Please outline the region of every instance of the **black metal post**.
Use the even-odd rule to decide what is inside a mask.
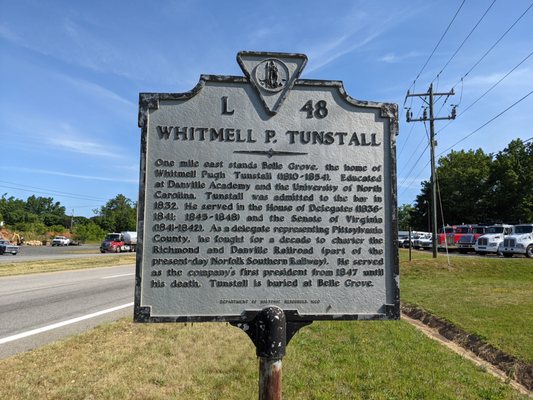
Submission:
[[[259,358],[259,400],[282,400],[282,359],[285,354],[285,348],[293,336],[303,327],[312,323],[312,321],[304,320],[294,320],[294,312],[288,312],[289,316],[292,320],[287,321],[285,313],[281,308],[274,306],[270,306],[263,309],[258,313],[248,322],[232,322],[231,324],[243,330],[250,338],[256,347],[256,353]]]
[[[282,359],[285,354],[286,342],[286,323],[284,311],[276,306],[272,306],[262,310],[257,317],[256,346],[256,353],[259,358],[259,400],[282,400]]]

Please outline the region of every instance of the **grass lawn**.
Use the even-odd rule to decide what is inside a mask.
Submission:
[[[476,334],[505,352],[528,362],[533,362],[533,260],[524,258],[509,259],[492,257],[450,257],[451,266],[448,265],[446,256],[440,253],[438,259],[432,259],[430,253],[420,252],[413,253],[413,259],[410,263],[407,258],[407,251],[401,251],[401,301],[415,304],[469,332]]]
[[[102,325],[86,333],[33,351],[0,361],[0,398],[9,399],[188,399],[257,399],[258,366],[254,348],[247,336],[238,329],[224,324],[134,324],[128,320],[122,320]],[[289,345],[283,363],[283,390],[285,399],[388,399],[439,399],[526,399],[501,381],[429,339],[404,321],[366,322],[316,322],[300,331]]]
[[[133,324],[129,318],[102,325],[83,334],[13,357],[0,361],[0,399],[7,399],[222,399],[257,399],[257,361],[252,343],[239,329],[223,324]],[[527,399],[504,383],[425,336],[404,321],[365,322],[316,322],[300,331],[289,344],[283,364],[284,375],[283,390],[285,399],[491,399]],[[469,332],[475,333],[501,349],[526,361],[533,361],[533,259],[474,258],[452,257],[450,267],[442,254],[434,261],[429,253],[415,252],[413,261],[407,262],[407,251],[401,251],[401,295],[403,301],[415,304],[451,322]],[[55,260],[34,265],[27,264],[24,271],[11,270],[10,274],[57,270],[67,261]],[[110,258],[73,259],[71,268],[98,267],[100,261],[109,264]],[[134,255],[118,255],[111,262],[134,263]]]

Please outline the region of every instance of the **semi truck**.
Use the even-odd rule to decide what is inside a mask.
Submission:
[[[528,224],[519,224],[514,226],[513,234],[506,236],[499,246],[499,250],[503,255],[505,257],[513,257],[514,254],[522,254],[529,258],[533,258],[533,223]]]
[[[125,252],[135,252],[137,243],[137,232],[133,231],[126,231],[118,233],[108,233],[104,239],[100,247],[101,253],[112,252],[116,253]]]
[[[484,255],[488,253],[493,253],[498,254],[500,245],[509,234],[510,236],[513,232],[513,226],[504,224],[496,224],[488,227],[484,235],[479,237],[474,245],[474,249],[476,253],[480,255]]]

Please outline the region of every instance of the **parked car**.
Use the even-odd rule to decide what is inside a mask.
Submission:
[[[533,223],[529,224],[523,224],[515,225],[513,234],[506,237],[500,245],[499,248],[504,257],[511,257],[515,254],[523,254],[529,258],[533,258]]]
[[[415,247],[415,242],[421,238],[425,237],[431,233],[419,231],[413,231],[411,234],[411,247]],[[409,248],[410,243],[409,242],[409,238],[408,236],[402,241],[404,242],[399,243],[400,246],[405,248]]]
[[[416,240],[415,239],[414,246],[416,248],[427,249],[431,249],[432,247],[432,235],[433,234],[429,233],[424,235],[420,238]]]
[[[0,255],[2,255],[6,253],[10,253],[14,255],[18,254],[19,250],[19,246],[13,245],[7,240],[1,239],[0,242]]]
[[[399,234],[398,239],[398,246],[400,247],[404,247],[404,243],[407,241],[408,243],[409,235],[407,234]]]
[[[70,243],[70,239],[64,236],[55,236],[53,240],[52,241],[52,246],[68,246]]]
[[[484,255],[488,253],[498,253],[499,246],[504,240],[507,236],[513,234],[513,225],[499,224],[497,225],[493,225],[488,227],[484,235],[479,237],[474,245],[474,249],[476,253],[480,255]]]

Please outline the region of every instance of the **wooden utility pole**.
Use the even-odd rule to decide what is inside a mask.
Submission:
[[[455,119],[456,115],[456,105],[453,106],[451,113],[448,117],[434,117],[434,96],[450,96],[455,94],[452,88],[451,92],[441,93],[434,93],[432,84],[430,84],[428,91],[425,93],[407,93],[406,97],[419,97],[429,106],[429,119],[425,107],[422,118],[414,119],[412,117],[412,111],[408,108],[406,112],[406,116],[407,122],[421,122],[429,121],[430,125],[430,139],[431,175],[431,191],[432,237],[432,244],[433,258],[437,258],[437,202],[435,152],[436,143],[435,139],[434,120],[446,120]]]

